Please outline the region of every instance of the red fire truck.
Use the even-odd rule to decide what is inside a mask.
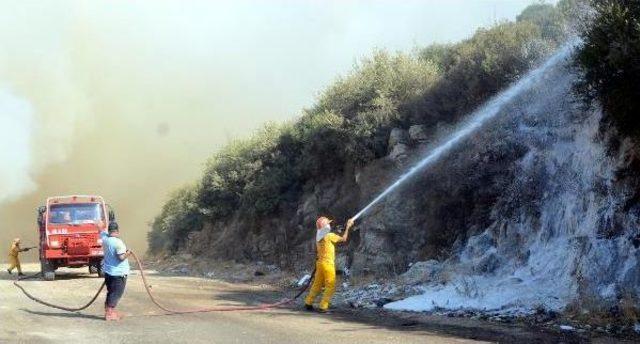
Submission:
[[[55,269],[62,267],[80,268],[89,266],[89,273],[96,273],[102,277],[102,263],[103,253],[100,232],[105,230],[108,226],[110,221],[115,221],[115,214],[100,196],[73,195],[51,197],[46,200],[46,204],[38,208],[38,222],[40,238],[39,250],[42,274],[45,280],[55,280]]]

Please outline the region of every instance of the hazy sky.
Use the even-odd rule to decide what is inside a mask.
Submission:
[[[0,253],[3,257],[10,238],[21,234],[25,242],[36,244],[35,209],[49,194],[94,193],[105,195],[118,211],[123,234],[139,251],[144,249],[148,221],[156,215],[169,190],[198,178],[206,158],[231,138],[245,136],[266,121],[291,119],[298,115],[301,108],[310,106],[319,92],[339,75],[348,72],[356,61],[376,48],[405,51],[434,42],[454,42],[470,36],[478,27],[513,18],[532,0],[330,1],[151,1],[2,1],[0,15],[0,209]]]

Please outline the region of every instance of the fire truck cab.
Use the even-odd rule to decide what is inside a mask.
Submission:
[[[45,205],[38,208],[38,221],[40,243],[39,248],[41,268],[42,274],[45,280],[55,280],[55,269],[62,267],[79,268],[89,266],[89,273],[96,273],[102,277],[102,266],[103,252],[100,232],[107,229],[110,221],[115,221],[115,214],[105,202],[101,196],[73,195],[69,196],[59,196],[47,198]]]

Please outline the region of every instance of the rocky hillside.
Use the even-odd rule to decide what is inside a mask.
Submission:
[[[314,221],[320,214],[328,214],[342,222],[352,216],[396,178],[463,126],[470,112],[491,98],[504,97],[498,115],[376,206],[361,219],[350,243],[341,253],[340,267],[356,275],[388,276],[403,273],[416,261],[421,269],[414,281],[430,289],[424,297],[388,305],[394,309],[471,308],[510,309],[566,309],[570,306],[593,311],[631,305],[619,311],[634,315],[640,293],[638,221],[640,213],[637,145],[609,123],[610,109],[602,110],[597,100],[586,104],[578,89],[590,67],[576,68],[575,50],[568,47],[548,61],[565,39],[565,28],[577,1],[560,1],[557,6],[535,4],[523,12],[516,23],[506,23],[478,32],[473,38],[455,45],[426,47],[416,56],[379,53],[325,91],[319,102],[292,125],[268,128],[254,138],[234,144],[213,157],[200,183],[176,192],[154,222],[150,238],[151,253],[159,255],[185,251],[204,258],[268,261],[289,269],[312,265]],[[531,84],[506,95],[499,90],[509,90],[513,82],[532,76],[526,72],[546,62],[549,67],[538,71]]]
[[[548,71],[532,88],[520,94],[503,108],[497,120],[472,139],[460,146],[437,166],[416,180],[411,190],[425,190],[413,202],[428,205],[438,213],[418,215],[426,232],[453,221],[449,218],[464,219],[459,228],[465,228],[466,238],[454,242],[452,254],[443,260],[431,261],[424,272],[422,282],[429,287],[425,295],[390,305],[394,309],[431,310],[435,308],[524,309],[542,308],[558,311],[572,305],[584,309],[604,311],[619,304],[621,300],[633,305],[640,294],[639,233],[638,175],[627,173],[638,160],[638,152],[629,139],[615,149],[608,148],[614,129],[601,130],[602,112],[599,108],[585,109],[581,100],[575,97],[573,88],[580,75],[567,59]],[[381,212],[385,222],[391,221],[406,200],[397,194],[395,207],[386,207]],[[370,251],[369,259],[375,259],[390,248],[380,247]],[[433,186],[445,201],[441,204],[432,201]],[[401,236],[409,228],[400,228],[388,237]],[[446,205],[448,196],[458,201],[454,207]]]
[[[307,253],[315,218],[320,214],[328,214],[342,221],[355,213],[368,199],[405,166],[408,157],[419,155],[416,149],[434,142],[470,112],[546,58],[563,39],[572,1],[562,1],[556,6],[535,4],[523,11],[517,22],[500,24],[488,29],[481,29],[471,38],[458,44],[429,46],[413,54],[391,54],[381,51],[362,61],[351,74],[339,79],[324,91],[316,103],[294,122],[282,125],[269,125],[249,139],[234,142],[211,158],[201,181],[173,193],[153,224],[149,239],[151,254],[170,254],[186,249],[205,255],[290,262],[290,255]],[[447,253],[455,238],[447,234],[429,239],[435,250],[430,250],[429,258]]]

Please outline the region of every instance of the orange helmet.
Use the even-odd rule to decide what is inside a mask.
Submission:
[[[318,218],[316,222],[316,227],[318,230],[321,229],[332,222],[332,220],[330,220],[326,217],[322,216]]]

